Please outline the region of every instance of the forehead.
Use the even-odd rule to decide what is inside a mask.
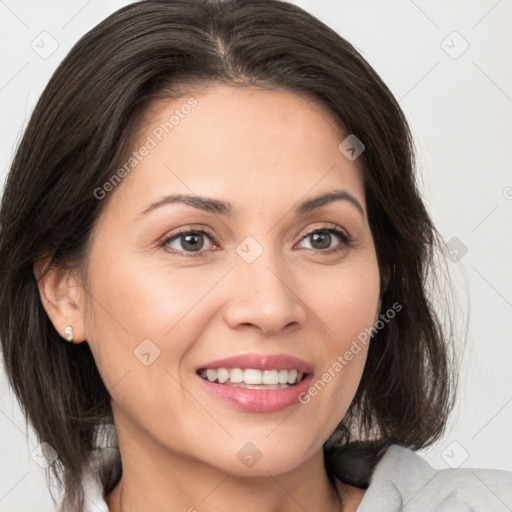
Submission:
[[[124,207],[171,193],[182,193],[215,196],[229,200],[232,204],[259,209],[268,208],[269,204],[293,203],[302,198],[335,188],[347,189],[364,203],[362,172],[357,161],[352,163],[337,148],[345,135],[327,111],[314,101],[287,91],[245,87],[213,86],[207,89],[175,99],[155,102],[147,110],[134,140],[133,152],[144,153],[115,192],[114,202],[122,200]]]

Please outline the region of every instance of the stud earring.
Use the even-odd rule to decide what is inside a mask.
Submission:
[[[74,339],[73,331],[73,327],[71,326],[67,326],[65,329],[66,340],[71,343],[73,343]]]

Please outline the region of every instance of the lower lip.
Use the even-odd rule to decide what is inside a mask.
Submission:
[[[312,380],[312,374],[309,374],[298,384],[282,389],[247,389],[239,387],[225,385],[211,382],[199,376],[198,377],[209,392],[235,408],[239,410],[254,412],[276,412],[299,403],[299,395],[308,389]]]

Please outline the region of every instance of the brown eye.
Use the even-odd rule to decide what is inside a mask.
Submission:
[[[324,253],[332,253],[344,249],[350,240],[347,234],[336,227],[324,227],[313,231],[304,236],[301,241],[309,239],[311,240],[309,249],[320,251]],[[340,241],[337,246],[332,247],[331,243],[336,242],[337,237]]]
[[[162,246],[171,253],[180,254],[184,256],[200,256],[207,251],[202,251],[205,245],[205,238],[209,239],[214,246],[213,241],[211,236],[206,231],[198,229],[199,230],[187,230],[176,233],[169,237],[163,242]],[[191,254],[181,254],[183,253],[193,253]],[[170,245],[174,243],[174,247]]]

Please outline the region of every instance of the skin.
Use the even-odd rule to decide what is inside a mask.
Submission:
[[[379,304],[379,269],[367,215],[361,169],[337,149],[344,136],[326,112],[313,103],[286,91],[214,86],[194,96],[199,102],[104,200],[109,202],[97,221],[91,239],[86,283],[81,282],[69,271],[53,270],[39,281],[41,297],[52,322],[63,337],[66,326],[72,324],[76,343],[87,341],[110,394],[123,465],[123,478],[106,500],[111,511],[186,510],[273,512],[341,510],[336,491],[329,481],[324,467],[322,445],[346,413],[360,380],[367,354],[366,346],[306,405],[298,403],[279,412],[257,413],[237,410],[207,393],[194,370],[209,361],[250,352],[262,354],[290,354],[312,363],[316,380],[346,352],[359,333],[377,321]],[[169,204],[140,215],[150,204],[173,192],[205,196],[231,202],[237,213],[232,218],[178,203]],[[133,151],[143,145],[151,131],[185,103],[188,97],[152,105],[142,124]],[[336,189],[346,190],[362,205],[362,214],[347,200],[334,201],[301,216],[293,213],[297,203]],[[181,230],[204,228],[214,236],[195,240],[203,255],[193,258],[183,236],[162,246],[164,239]],[[336,482],[346,511],[355,510],[365,491]],[[328,222],[353,238],[348,244],[334,234],[323,246],[310,235]],[[250,235],[264,250],[254,262],[248,264],[235,250]],[[148,367],[133,354],[144,339],[150,339],[161,353]],[[236,453],[249,442],[256,446],[262,458],[250,468],[241,463]],[[328,248],[342,248],[338,253],[326,254]]]

